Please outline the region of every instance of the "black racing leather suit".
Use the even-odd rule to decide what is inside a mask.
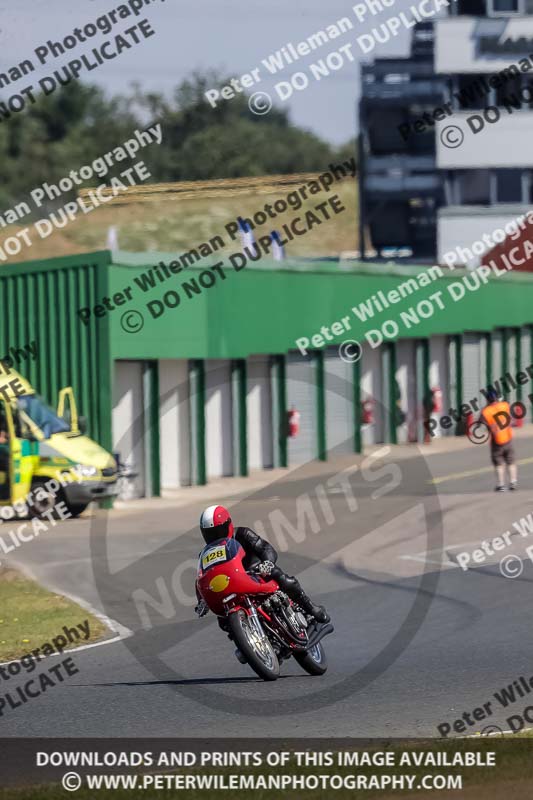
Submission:
[[[268,561],[276,564],[278,557],[278,553],[271,544],[248,527],[236,527],[234,535],[236,541],[242,546],[246,553],[242,564],[248,572],[261,562]],[[277,581],[280,587],[293,601],[297,603],[308,613],[313,613],[313,604],[302,588],[296,577],[287,575],[279,566],[275,566],[270,577]]]

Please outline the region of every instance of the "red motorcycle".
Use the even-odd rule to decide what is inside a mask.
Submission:
[[[280,673],[280,662],[293,656],[303,669],[312,675],[323,675],[327,669],[327,662],[321,642],[322,638],[335,630],[331,624],[320,625],[280,590],[276,581],[264,578],[245,569],[242,562],[246,552],[234,538],[225,538],[209,544],[202,551],[199,558],[197,581],[198,591],[212,612],[218,616],[222,628],[230,634],[242,656],[242,663],[248,663],[263,680],[276,680]]]

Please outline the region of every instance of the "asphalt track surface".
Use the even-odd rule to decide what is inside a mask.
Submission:
[[[326,463],[315,462],[254,493],[226,498],[243,525],[266,519],[278,508],[289,516],[298,496],[316,497],[316,486],[325,487],[330,521],[300,542],[288,541],[289,550],[280,554],[280,564],[299,575],[307,591],[329,608],[336,631],[324,640],[330,668],[324,678],[309,677],[293,661],[282,663],[282,679],[266,684],[235,659],[232,646],[210,617],[198,621],[185,597],[192,570],[176,578],[176,570],[200,551],[199,537],[192,533],[201,510],[214,497],[175,508],[152,501],[139,510],[111,512],[106,530],[89,518],[66,522],[18,550],[12,562],[26,567],[44,584],[82,599],[132,631],[132,636],[73,654],[79,673],[18,709],[6,709],[0,721],[0,736],[86,737],[163,736],[210,737],[354,737],[439,736],[437,727],[493,699],[493,693],[520,676],[533,676],[533,563],[524,552],[533,537],[512,536],[512,545],[465,572],[453,563],[453,553],[474,549],[482,541],[513,529],[512,523],[533,512],[533,438],[523,435],[516,440],[520,491],[494,494],[487,446],[475,446],[414,458],[415,446],[394,449],[392,459],[402,474],[401,490],[362,501],[368,486],[361,477],[363,457],[338,457]],[[144,626],[134,596],[141,589],[158,596],[155,586],[173,585],[171,612],[148,608]],[[528,704],[527,697],[507,711],[493,703],[494,714],[466,729],[471,734],[492,723],[507,729],[506,718]],[[358,464],[360,468],[351,474],[353,494],[359,501],[355,511],[337,482],[327,483],[334,474]],[[503,577],[499,565],[501,556],[523,555],[523,572],[516,578]],[[436,532],[441,518],[436,506],[441,508],[444,540]],[[420,513],[429,495],[429,517]]]

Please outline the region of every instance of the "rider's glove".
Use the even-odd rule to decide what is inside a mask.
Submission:
[[[209,607],[206,602],[205,600],[201,599],[198,603],[194,610],[196,614],[200,617],[202,617],[206,615],[209,611]]]
[[[257,566],[257,571],[261,576],[266,577],[270,576],[276,565],[272,561],[268,561],[268,560],[261,563]]]

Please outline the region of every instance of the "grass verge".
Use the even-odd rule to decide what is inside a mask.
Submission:
[[[88,620],[90,635],[88,639],[77,641],[78,645],[102,639],[109,631],[100,620],[65,597],[50,592],[12,569],[0,568],[0,662],[10,661],[21,657],[61,634],[64,626],[76,628],[78,624]],[[77,645],[69,644],[69,649]]]

